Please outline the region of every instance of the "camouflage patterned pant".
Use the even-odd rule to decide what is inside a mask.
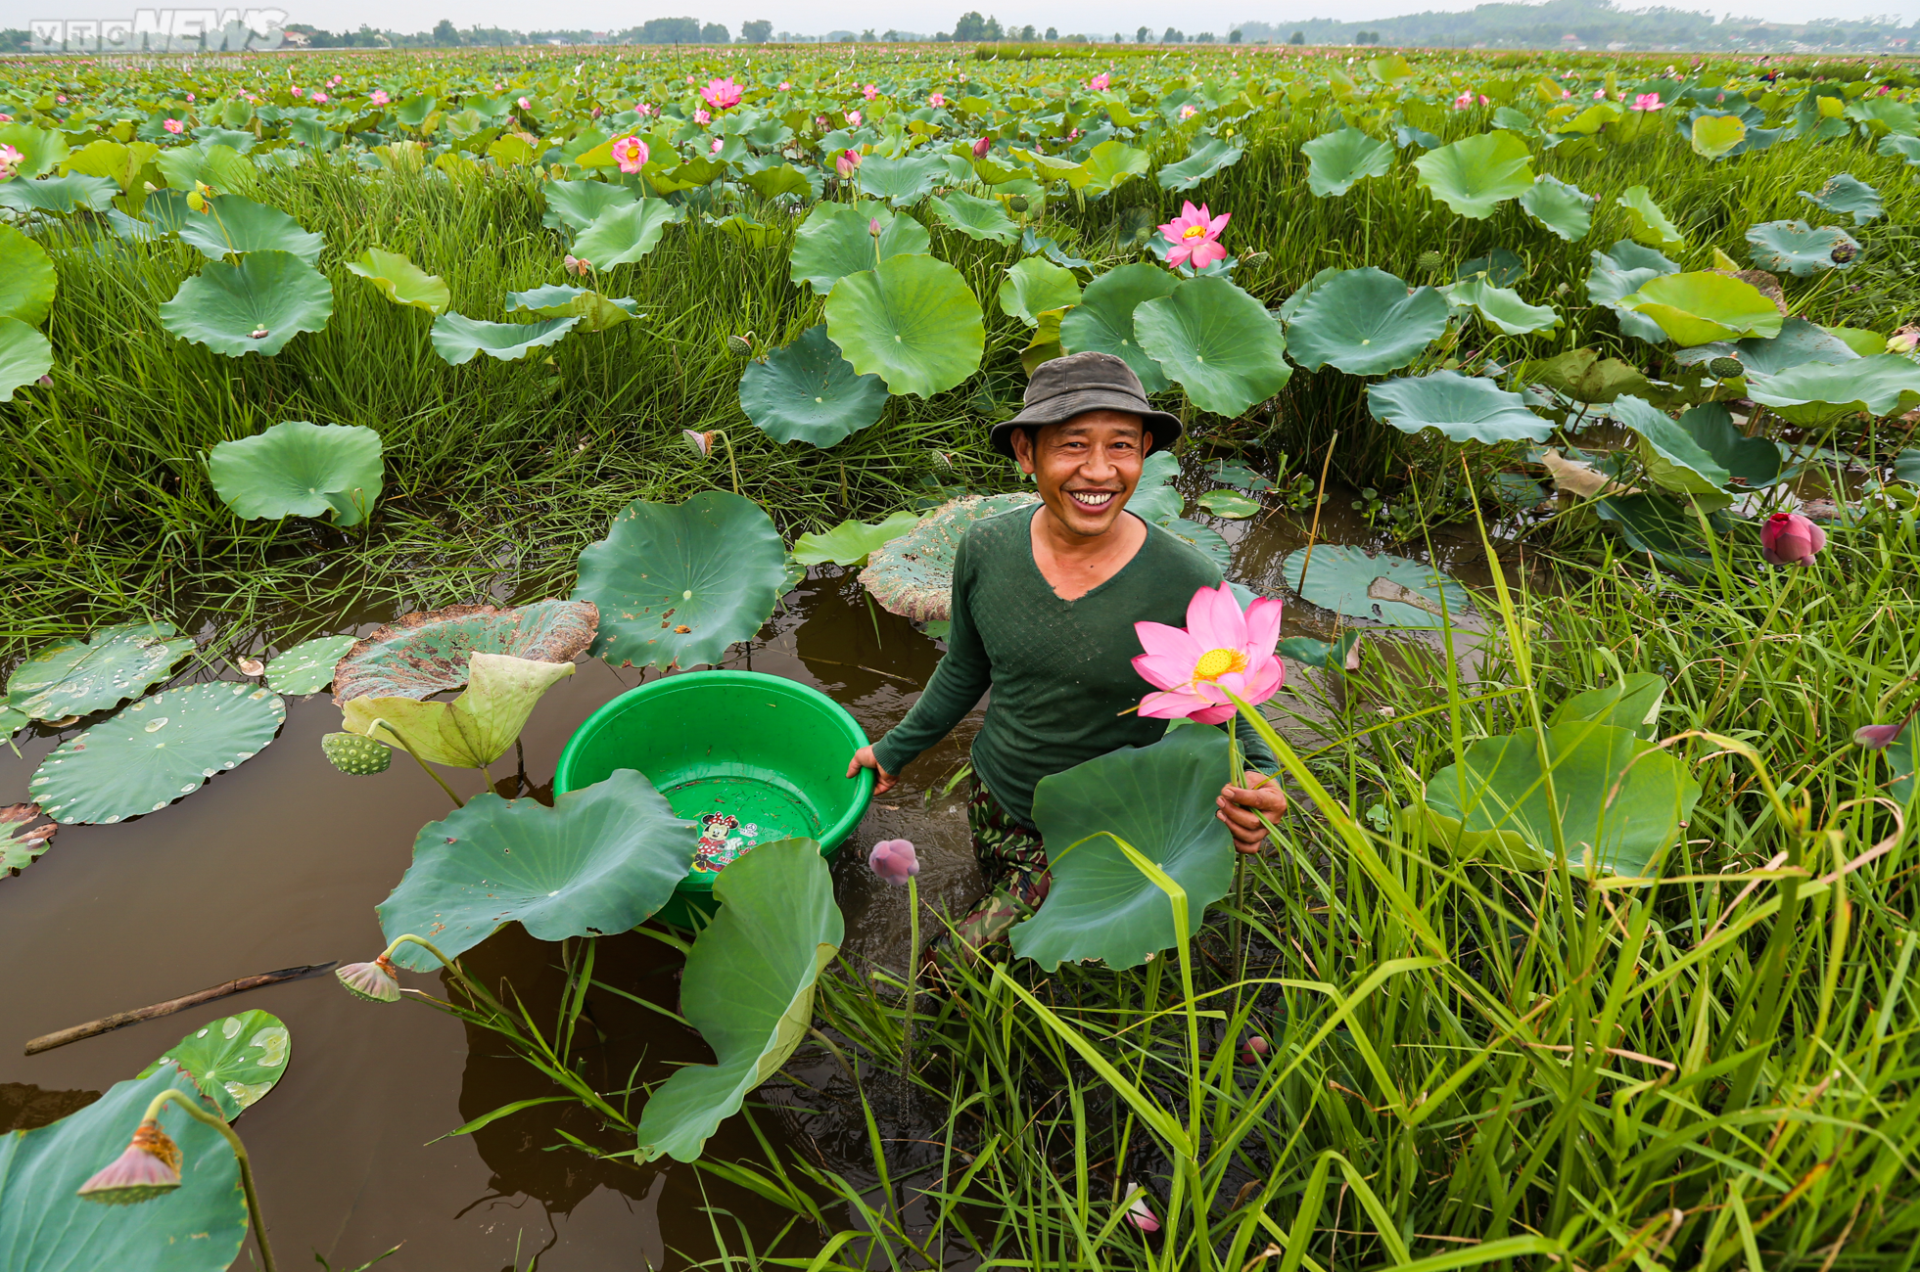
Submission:
[[[1009,928],[1037,910],[1048,893],[1051,881],[1045,849],[1039,832],[1018,822],[998,803],[977,775],[971,778],[966,814],[976,856],[989,890],[956,929],[963,946],[977,954],[989,946],[1004,942]]]

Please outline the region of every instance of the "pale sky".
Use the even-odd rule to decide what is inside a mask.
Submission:
[[[1057,27],[1062,33],[1131,31],[1142,23],[1159,30],[1171,20],[1190,32],[1211,25],[1224,35],[1234,20],[1261,20],[1276,25],[1324,15],[1357,22],[1424,10],[1459,10],[1473,7],[1476,0],[1235,0],[1231,19],[1219,8],[1174,12],[1159,0],[955,0],[906,7],[867,0],[650,0],[642,7],[605,0],[545,0],[531,7],[523,0],[251,0],[284,8],[289,20],[333,30],[353,29],[362,24],[402,31],[427,30],[445,16],[463,28],[474,24],[515,29],[626,29],[651,17],[689,15],[726,24],[737,37],[741,21],[765,17],[776,29],[807,33],[897,27],[929,33],[950,29],[956,16],[975,6],[1005,22]],[[1781,21],[1804,21],[1810,13],[1853,21],[1885,12],[1906,24],[1920,17],[1920,0],[1827,0],[1814,7],[1801,0],[1740,0],[1732,5],[1666,0],[1673,7]],[[194,7],[192,0],[43,0],[0,0],[0,27],[25,28],[33,18],[130,18],[139,7]],[[1623,7],[1642,7],[1630,0]]]

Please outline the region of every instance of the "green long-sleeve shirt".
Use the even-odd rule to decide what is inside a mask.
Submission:
[[[1219,586],[1222,573],[1201,551],[1150,524],[1144,545],[1116,575],[1075,601],[1062,600],[1048,584],[1033,557],[1029,523],[1037,509],[1025,507],[977,522],[968,529],[956,554],[947,649],[922,695],[901,722],[874,745],[875,756],[886,771],[897,772],[950,731],[992,689],[984,725],[972,745],[971,763],[997,801],[1018,820],[1031,826],[1034,789],[1040,779],[1124,746],[1148,746],[1162,737],[1169,723],[1130,712],[1152,688],[1130,664],[1141,648],[1132,624],[1144,620],[1184,627],[1187,607],[1197,588]],[[1241,729],[1242,747],[1251,768],[1271,773],[1272,756],[1262,741]]]

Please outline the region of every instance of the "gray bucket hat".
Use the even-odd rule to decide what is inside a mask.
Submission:
[[[1112,410],[1138,415],[1153,438],[1153,451],[1169,449],[1183,432],[1179,418],[1151,407],[1135,371],[1122,359],[1109,353],[1086,351],[1050,360],[1036,368],[1025,391],[1021,413],[990,428],[990,443],[996,451],[1010,458],[1014,455],[1011,436],[1016,428],[1064,422],[1087,411]]]

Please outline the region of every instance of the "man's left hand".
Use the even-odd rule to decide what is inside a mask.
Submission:
[[[1286,796],[1273,779],[1249,770],[1245,774],[1245,786],[1225,785],[1217,801],[1219,811],[1217,815],[1230,829],[1237,851],[1248,854],[1258,853],[1266,842],[1268,833],[1261,820],[1263,814],[1268,822],[1277,823],[1288,807]]]

